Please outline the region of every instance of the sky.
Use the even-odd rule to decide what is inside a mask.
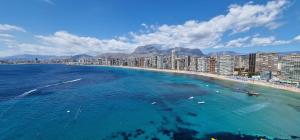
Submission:
[[[166,48],[182,47],[191,48],[197,48],[205,53],[221,51],[234,51],[242,53],[247,53],[260,51],[271,52],[296,51],[300,51],[300,1],[296,0],[253,0],[255,1],[244,0],[161,0],[68,0],[0,0],[0,57],[24,54],[49,55],[69,55],[84,54],[97,55],[103,53],[131,53],[136,47],[151,44],[158,44]]]

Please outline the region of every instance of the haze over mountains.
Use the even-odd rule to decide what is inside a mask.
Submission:
[[[65,59],[78,60],[81,58],[118,58],[137,57],[147,57],[155,55],[170,55],[172,50],[175,49],[177,54],[177,55],[188,56],[200,57],[202,56],[223,55],[241,55],[243,54],[232,51],[222,51],[205,54],[199,49],[193,49],[181,47],[171,48],[173,49],[165,48],[162,45],[152,44],[150,45],[140,46],[135,49],[132,53],[105,53],[94,56],[89,55],[85,54],[80,54],[72,56],[64,56],[44,55],[34,55],[28,54],[18,55],[0,58],[2,60],[18,61],[19,60],[31,61],[37,59],[42,61],[45,60]],[[300,53],[300,51],[295,51],[291,52],[281,52],[278,54],[299,53]]]
[[[104,58],[102,57],[109,58],[116,58],[135,57],[146,57],[156,55],[170,55],[172,49],[167,49],[163,47],[160,45],[147,45],[143,46],[140,46],[135,49],[132,53],[105,53],[94,56],[89,55],[85,54],[80,54],[72,56],[63,56],[43,55],[32,55],[28,54],[12,56],[1,58],[0,59],[5,60],[13,60],[11,61],[20,60],[34,60],[36,57],[40,60],[47,60],[58,59],[65,58],[63,59],[69,58],[67,59],[77,60],[81,58]],[[192,49],[180,47],[176,47],[178,48],[173,48],[177,50],[177,54],[180,55],[199,56],[197,57],[204,56],[204,55],[200,49]]]

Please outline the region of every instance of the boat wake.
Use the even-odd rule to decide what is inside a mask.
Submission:
[[[27,91],[22,94],[16,97],[19,98],[24,97],[32,93],[45,88],[56,86],[60,85],[65,84],[76,82],[82,80],[82,78],[78,78],[78,79],[71,80],[57,83],[53,84],[51,84],[37,88]]]
[[[262,104],[257,104],[242,108],[234,111],[234,113],[236,113],[240,115],[246,114],[254,112],[256,112],[263,109],[269,105],[269,103],[260,103]]]
[[[24,97],[30,94],[31,93],[32,93],[38,90],[39,89],[33,89],[31,90],[30,90],[26,92],[25,92],[22,94],[17,97]]]
[[[30,90],[25,92],[22,94],[17,96],[11,100],[12,103],[11,104],[8,108],[0,113],[0,119],[2,118],[4,114],[13,108],[14,106],[18,101],[20,99],[33,93],[45,88],[56,86],[60,85],[65,84],[76,82],[82,80],[81,78],[77,79],[76,79],[62,82],[48,85],[33,89]]]
[[[76,82],[81,80],[81,78],[78,78],[78,79],[67,81],[63,82],[64,84],[69,83],[71,83]]]

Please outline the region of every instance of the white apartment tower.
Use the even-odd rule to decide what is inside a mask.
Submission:
[[[207,57],[201,57],[197,59],[198,66],[197,71],[202,72],[208,72],[209,70],[208,71],[209,64],[209,60],[211,60]]]
[[[171,69],[174,70],[176,69],[176,58],[177,58],[176,54],[176,50],[174,48],[171,53]]]
[[[223,55],[219,57],[219,74],[222,75],[233,75],[234,69],[234,56],[228,55]]]

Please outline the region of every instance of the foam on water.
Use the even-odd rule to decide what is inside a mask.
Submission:
[[[261,104],[256,104],[242,108],[234,111],[234,113],[236,113],[240,115],[246,114],[254,112],[256,112],[263,109],[269,105],[269,103],[259,103]]]

